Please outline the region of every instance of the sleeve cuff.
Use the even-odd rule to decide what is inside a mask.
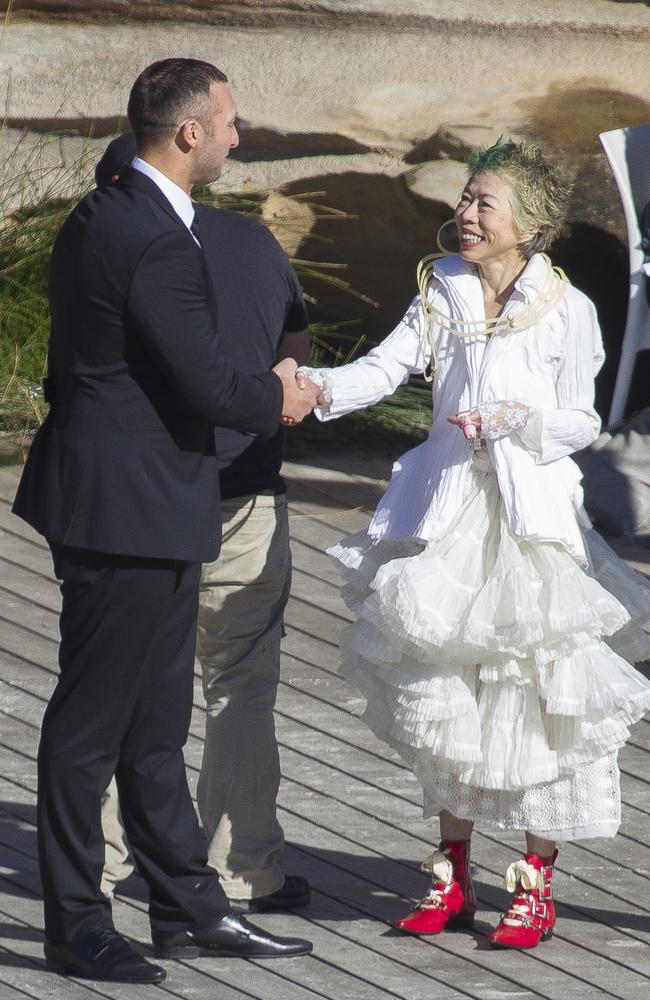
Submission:
[[[320,422],[328,420],[332,402],[332,391],[331,382],[325,370],[317,369],[302,365],[298,367],[297,371],[303,374],[322,390],[326,402],[321,406],[314,407],[313,413]]]
[[[534,452],[537,458],[541,457],[543,449],[542,439],[543,427],[543,411],[538,408],[532,408],[532,413],[525,425],[517,431],[522,444],[530,451]]]

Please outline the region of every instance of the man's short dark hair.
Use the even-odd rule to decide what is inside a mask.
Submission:
[[[215,66],[205,61],[188,58],[170,58],[155,62],[144,69],[134,83],[130,93],[127,110],[129,121],[134,132],[139,149],[166,144],[172,139],[182,121],[191,115],[200,118],[208,99],[211,83],[227,83],[227,76]]]

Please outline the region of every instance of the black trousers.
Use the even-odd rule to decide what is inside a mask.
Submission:
[[[60,623],[59,679],[44,716],[38,758],[38,843],[44,899],[46,937],[58,944],[111,923],[111,908],[99,889],[105,849],[101,825],[101,797],[115,772],[125,829],[138,868],[150,888],[150,923],[170,928],[187,928],[217,920],[230,910],[214,870],[207,866],[207,853],[188,789],[182,749],[187,738],[193,698],[193,673],[200,564],[116,556],[51,544],[53,560],[63,599]]]

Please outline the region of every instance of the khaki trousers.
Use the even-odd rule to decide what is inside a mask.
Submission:
[[[283,613],[289,596],[291,571],[286,497],[261,494],[222,501],[223,543],[218,560],[203,567],[200,590],[197,646],[207,707],[204,752],[197,794],[198,807],[209,848],[208,863],[218,871],[225,894],[234,899],[254,898],[277,890],[285,879],[280,863],[284,845],[283,833],[275,815],[280,772],[273,714],[279,676]],[[109,895],[113,884],[130,872],[115,794],[110,788],[101,813],[107,849],[102,887]]]
[[[232,898],[252,898],[276,891],[285,879],[280,864],[284,843],[283,833],[276,817],[276,799],[281,776],[273,713],[279,678],[283,613],[289,596],[291,573],[286,497],[262,494],[223,502],[223,546],[218,560],[204,566],[201,580],[197,643],[207,709],[204,753],[197,793],[199,812],[209,845],[208,862],[218,870],[225,893]]]

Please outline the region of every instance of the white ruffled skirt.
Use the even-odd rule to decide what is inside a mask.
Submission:
[[[559,544],[516,541],[506,524],[495,474],[485,451],[480,450],[472,463],[464,502],[444,537],[428,545],[415,541],[373,543],[365,531],[354,534],[328,550],[346,578],[342,596],[358,618],[344,636],[342,673],[367,699],[364,719],[377,736],[398,750],[423,784],[426,815],[446,809],[457,816],[502,829],[526,829],[555,840],[614,835],[620,822],[619,774],[615,754],[629,736],[629,728],[650,706],[650,684],[627,662],[650,656],[650,637],[638,626],[650,617],[650,585],[626,566],[594,531],[586,533],[593,570],[586,573]]]

